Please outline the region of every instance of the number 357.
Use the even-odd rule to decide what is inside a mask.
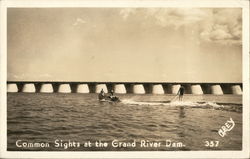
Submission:
[[[218,147],[219,145],[219,141],[205,141],[205,146],[208,147]]]

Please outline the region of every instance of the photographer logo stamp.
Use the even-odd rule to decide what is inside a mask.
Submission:
[[[235,124],[235,123],[231,117],[230,118],[230,119],[226,121],[226,123],[222,126],[221,127],[218,131],[218,134],[222,137],[226,136],[228,134],[226,133],[230,131],[234,128]]]

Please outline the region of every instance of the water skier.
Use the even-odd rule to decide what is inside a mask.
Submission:
[[[182,101],[185,90],[186,89],[182,86],[181,86],[178,91],[177,95],[179,95],[179,101]]]

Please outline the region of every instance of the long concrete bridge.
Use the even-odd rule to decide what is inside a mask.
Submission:
[[[147,82],[143,83],[143,82],[139,83],[133,82],[69,82],[33,81],[35,82],[29,81],[7,81],[7,92],[13,92],[36,93],[99,93],[103,89],[107,93],[114,89],[114,93],[121,94],[131,93],[136,94],[176,94],[178,91],[181,85],[185,87],[185,94],[194,94],[198,95],[205,94],[211,94],[218,95],[229,94],[242,95],[242,83],[180,83],[162,83]]]

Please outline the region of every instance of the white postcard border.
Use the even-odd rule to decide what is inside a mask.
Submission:
[[[200,1],[192,0],[184,0],[186,1],[176,0],[172,1],[168,0],[157,0],[153,1],[139,0],[91,0],[48,0],[0,0],[1,18],[1,24],[0,63],[0,70],[1,74],[0,79],[0,100],[1,104],[0,109],[0,121],[1,119],[0,128],[1,128],[0,135],[0,158],[249,158],[249,113],[250,115],[249,106],[249,1],[245,0],[219,0],[215,1],[211,0],[204,0]],[[242,32],[243,40],[243,85],[244,89],[243,100],[243,136],[242,140],[243,144],[243,151],[120,151],[95,151],[75,152],[71,151],[69,152],[55,151],[51,152],[45,151],[30,152],[26,151],[7,151],[7,99],[6,95],[7,63],[7,7],[25,7],[29,8],[36,7],[40,8],[45,7],[194,7],[192,8],[199,7],[231,7],[235,8],[238,7],[243,9],[243,34]]]

